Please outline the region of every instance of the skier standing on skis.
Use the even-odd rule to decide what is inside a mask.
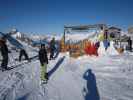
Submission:
[[[29,57],[28,56],[28,55],[24,49],[22,49],[20,50],[19,61],[21,61],[23,55],[25,58],[25,60],[30,61]]]
[[[48,79],[47,67],[48,61],[47,52],[45,46],[45,44],[42,44],[40,49],[39,52],[39,58],[41,66],[41,80],[42,82],[46,82]]]
[[[6,44],[6,40],[3,36],[0,40],[0,49],[2,57],[2,61],[1,65],[2,71],[7,70],[8,69],[7,64],[8,66],[8,48]]]
[[[50,42],[50,60],[54,58],[55,45],[55,38],[53,38]]]

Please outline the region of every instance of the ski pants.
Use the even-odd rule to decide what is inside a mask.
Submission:
[[[51,50],[50,53],[50,59],[54,58],[54,50]]]
[[[29,61],[29,58],[26,52],[24,51],[20,51],[19,60],[20,62],[22,58],[23,55],[27,61],[28,59]]]
[[[8,64],[8,55],[4,55],[6,56],[3,56],[2,63],[1,62],[1,67],[6,69]]]
[[[41,80],[45,81],[46,79],[47,68],[47,64],[45,63],[41,65]]]

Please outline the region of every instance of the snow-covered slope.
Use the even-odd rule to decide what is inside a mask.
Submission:
[[[84,56],[77,59],[70,58],[68,54],[64,54],[59,54],[59,55],[56,59],[49,62],[48,66],[48,70],[50,78],[48,84],[46,85],[40,85],[40,65],[38,60],[35,60],[30,63],[26,64],[23,64],[22,66],[12,70],[5,72],[0,72],[1,79],[0,86],[3,87],[0,93],[5,93],[7,99],[5,100],[91,100],[97,100],[97,98],[100,98],[100,100],[132,100],[133,96],[132,97],[133,89],[133,78],[132,80],[133,74],[133,69],[132,64],[133,55],[131,54],[127,54],[112,56],[106,56],[94,57]],[[23,76],[20,80],[17,78],[20,77]],[[9,76],[10,80],[6,80]],[[7,84],[3,85],[2,84],[6,82],[6,83]],[[3,92],[7,90],[9,91],[7,92]],[[13,87],[11,86],[16,83]],[[16,77],[16,73],[16,72],[18,73]],[[16,82],[18,80],[17,84]],[[8,84],[7,86],[5,85]]]
[[[68,53],[60,53],[57,58],[54,59],[56,60],[50,60],[48,66],[49,79],[48,84],[44,85],[40,85],[40,64],[37,58],[36,58],[30,61],[32,62],[27,63],[23,63],[21,64],[13,59],[12,60],[13,61],[8,64],[10,65],[14,63],[15,65],[20,64],[19,66],[11,70],[3,72],[0,72],[0,100],[132,100],[133,96],[133,65],[132,61],[133,57],[133,53],[125,53],[121,55],[112,55],[106,56],[104,55],[96,57],[94,56],[84,56],[80,57],[77,59],[70,58]],[[38,53],[34,51],[31,49],[27,49],[27,50],[30,55],[30,57],[33,57],[38,54]],[[114,50],[110,49],[109,52],[111,52],[115,53]],[[12,55],[15,56],[15,52],[12,52]],[[10,60],[13,57],[11,56],[10,56]]]
[[[18,32],[17,33],[12,35],[15,39],[17,37],[21,38],[22,37],[22,33]]]

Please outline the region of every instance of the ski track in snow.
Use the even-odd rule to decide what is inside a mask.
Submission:
[[[42,85],[40,85],[40,65],[38,60],[34,60],[29,63],[23,65],[10,71],[2,72],[0,72],[0,80],[1,78],[0,87],[0,95],[2,99],[0,97],[0,100],[54,100],[87,100],[87,98],[92,98],[90,99],[95,100],[91,94],[91,92],[94,93],[95,91],[88,90],[88,85],[93,85],[89,87],[93,87],[94,84],[88,83],[92,81],[90,81],[83,78],[84,73],[89,69],[91,69],[96,79],[96,86],[94,86],[95,89],[96,87],[101,100],[132,100],[133,96],[133,64],[132,62],[133,56],[132,54],[124,54],[115,56],[107,56],[109,55],[96,57],[94,56],[90,57],[88,56],[84,56],[77,59],[71,58],[70,59],[67,53],[65,54],[59,54],[59,55],[55,60],[51,60],[48,65],[48,72],[50,72],[50,78],[48,82],[48,84]],[[18,73],[17,75],[14,73]],[[3,97],[1,96],[4,95]]]

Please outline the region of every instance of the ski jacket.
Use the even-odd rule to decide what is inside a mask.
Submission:
[[[132,40],[130,39],[127,40],[128,44],[128,45],[132,46]]]
[[[42,47],[39,51],[39,59],[42,66],[45,62],[46,63],[48,64],[48,59],[46,49],[42,49]]]
[[[50,43],[50,50],[52,51],[53,50],[54,52],[55,48],[55,40],[51,40]]]

